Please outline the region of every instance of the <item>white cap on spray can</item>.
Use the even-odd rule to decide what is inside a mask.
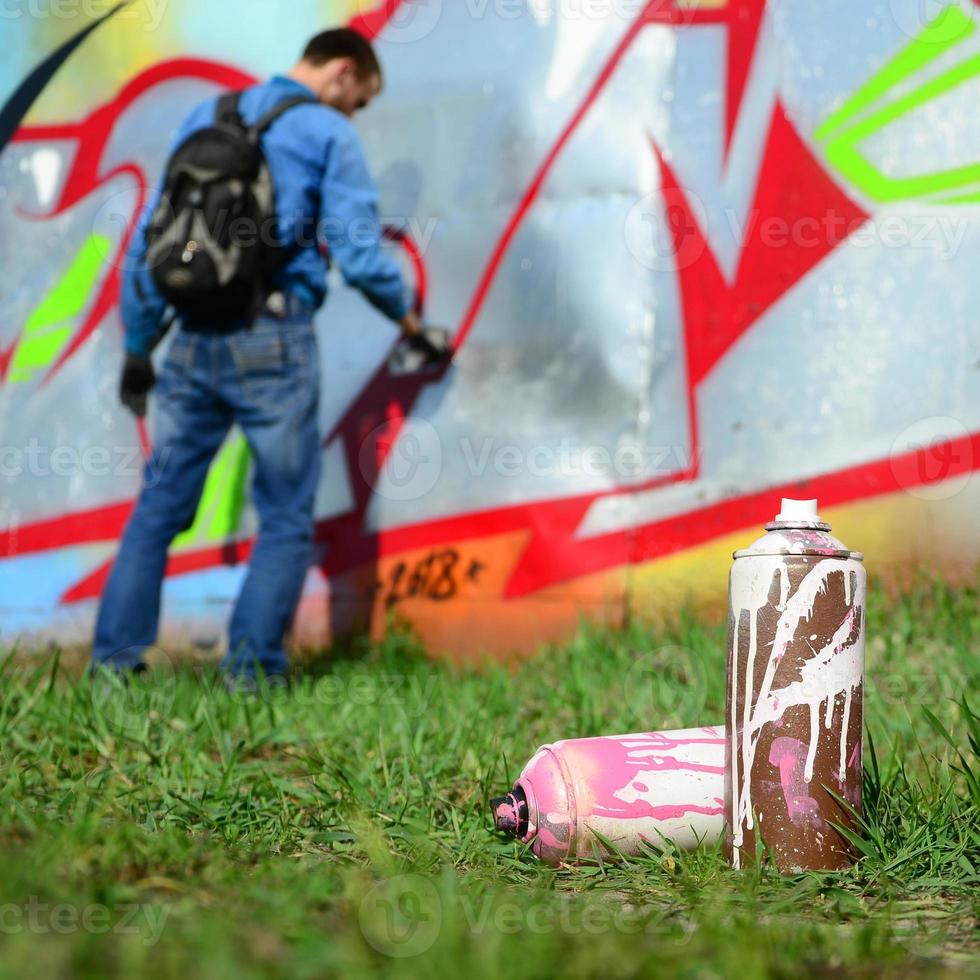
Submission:
[[[775,520],[779,522],[819,522],[817,499],[802,500],[787,498],[782,498],[780,511]]]

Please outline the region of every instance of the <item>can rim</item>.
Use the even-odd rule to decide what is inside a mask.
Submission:
[[[520,786],[524,791],[527,804],[528,819],[526,832],[523,837],[519,838],[522,843],[528,843],[536,837],[538,832],[537,809],[537,802],[534,796],[533,785],[530,780],[527,780],[522,773],[515,782],[514,786]]]
[[[799,550],[792,550],[785,548],[758,550],[749,548],[737,550],[732,554],[735,559],[754,556],[789,557],[809,556],[823,558],[853,559],[857,561],[863,562],[865,556],[862,552],[845,549],[828,548],[824,549],[807,548]]]
[[[819,530],[827,532],[831,531],[832,527],[829,523],[819,520],[808,521],[804,520],[774,520],[767,523],[763,526],[766,531],[779,530]]]

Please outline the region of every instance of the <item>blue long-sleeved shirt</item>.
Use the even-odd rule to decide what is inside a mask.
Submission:
[[[261,140],[274,185],[279,234],[290,255],[273,280],[272,287],[297,293],[315,309],[325,300],[327,264],[318,245],[324,242],[348,284],[359,289],[376,308],[392,319],[399,320],[407,310],[405,289],[398,266],[380,249],[381,233],[377,210],[377,190],[367,168],[358,134],[345,115],[318,103],[296,106],[274,121]],[[123,276],[121,304],[127,352],[146,355],[159,331],[166,304],[145,264],[145,231],[160,196],[155,192],[144,209],[131,242]],[[245,90],[238,108],[246,123],[252,124],[282,100],[298,95],[315,96],[306,86],[282,75]],[[176,147],[194,132],[214,123],[217,98],[199,105],[186,120],[174,142]]]

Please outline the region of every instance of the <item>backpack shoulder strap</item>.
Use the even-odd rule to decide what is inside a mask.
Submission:
[[[317,104],[315,99],[303,95],[286,98],[261,117],[257,121],[251,128],[254,134],[261,135],[281,116],[298,105],[307,104]]]
[[[244,122],[239,110],[239,105],[242,94],[241,92],[229,92],[219,98],[215,112],[215,123],[226,124],[244,127]]]

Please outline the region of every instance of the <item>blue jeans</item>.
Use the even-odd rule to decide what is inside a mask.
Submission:
[[[320,441],[317,420],[319,373],[316,340],[309,311],[294,302],[280,320],[264,314],[252,328],[220,333],[181,330],[174,339],[155,388],[156,422],[153,453],[147,464],[143,488],[124,535],[102,599],[95,630],[93,663],[121,670],[138,668],[145,648],[156,642],[162,582],[171,540],[193,523],[210,463],[234,422],[242,429],[255,459],[252,494],[261,528],[252,551],[249,569],[230,621],[228,652],[221,666],[232,675],[253,675],[258,667],[268,676],[282,674],[288,666],[282,640],[290,625],[312,557],[314,497],[319,475]]]

